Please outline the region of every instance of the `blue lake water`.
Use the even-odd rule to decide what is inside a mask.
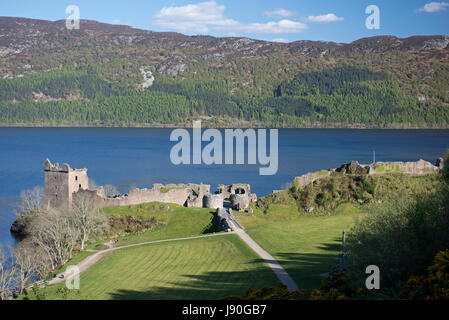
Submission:
[[[19,198],[21,190],[44,184],[43,163],[47,156],[52,162],[67,163],[74,168],[88,168],[89,178],[94,180],[97,185],[112,184],[125,194],[131,186],[144,187],[151,187],[153,183],[203,183],[210,184],[212,190],[216,190],[217,184],[250,183],[252,192],[257,193],[258,197],[266,195],[292,181],[293,177],[312,171],[337,167],[352,160],[367,163],[371,162],[374,149],[377,161],[414,161],[421,158],[433,162],[438,157],[443,156],[449,145],[449,130],[369,130],[347,129],[279,129],[279,169],[275,176],[259,176],[259,165],[173,165],[170,161],[170,151],[175,142],[169,142],[171,129],[124,128],[0,128],[0,244],[5,245],[9,242],[14,242],[8,229],[15,218],[12,208]]]

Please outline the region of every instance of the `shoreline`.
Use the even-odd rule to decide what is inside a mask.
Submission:
[[[212,124],[205,122],[202,123],[202,128],[217,128],[221,129],[230,128],[237,128],[246,129],[250,128],[255,129],[343,129],[388,130],[449,130],[449,125],[443,126],[412,126],[404,124],[393,124],[381,126],[372,125],[372,126],[356,124],[335,124],[331,125],[327,124],[321,124],[298,126],[274,126],[258,124],[252,125],[249,123],[236,124],[235,121],[232,125],[222,124]],[[0,123],[0,128],[152,128],[157,129],[192,128],[192,125],[180,124],[159,124],[155,123],[122,125],[116,124],[48,124],[12,123],[10,124]]]

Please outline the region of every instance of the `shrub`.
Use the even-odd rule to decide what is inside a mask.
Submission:
[[[316,202],[321,206],[325,206],[330,200],[330,198],[327,192],[325,191],[323,192],[318,194],[316,198]]]
[[[356,224],[348,235],[346,244],[347,266],[355,277],[366,278],[364,273],[366,266],[374,264],[380,267],[383,287],[398,291],[412,275],[420,276],[424,274],[437,252],[449,247],[449,190],[447,181],[442,171],[440,178],[441,183],[434,193],[424,193],[412,199],[400,195],[381,204],[372,205],[368,217]]]
[[[132,216],[109,216],[109,222],[111,229],[111,231],[120,233],[123,232],[129,233],[136,232],[143,232],[151,229],[156,226],[165,224],[157,221],[154,217],[148,218],[136,218]]]
[[[433,263],[427,270],[427,276],[414,276],[410,277],[402,291],[403,296],[408,299],[415,300],[449,300],[449,250],[447,250],[438,252],[434,259]]]
[[[291,190],[294,194],[295,193],[299,190],[299,184],[296,178],[294,178],[292,182]]]
[[[360,175],[360,185],[363,190],[373,195],[376,187],[376,180],[373,178],[368,178],[362,175],[361,177]]]
[[[327,277],[322,280],[322,284],[320,289],[316,290],[303,289],[297,290],[288,290],[287,286],[280,282],[275,286],[270,286],[259,289],[248,289],[245,296],[233,296],[227,297],[224,299],[235,300],[341,300],[345,298],[345,294],[339,290],[340,287],[344,288],[347,283],[347,277],[343,272],[332,277]],[[363,291],[358,290],[357,292],[351,292],[351,294],[359,294]]]

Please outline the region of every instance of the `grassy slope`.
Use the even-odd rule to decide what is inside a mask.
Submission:
[[[123,249],[108,254],[81,275],[80,286],[80,291],[73,291],[68,294],[68,299],[217,299],[236,294],[243,295],[249,287],[257,288],[277,283],[277,279],[271,270],[259,260],[257,255],[235,235],[224,235],[210,238],[159,243]],[[64,283],[45,288],[47,299],[62,299],[62,294],[57,290],[64,287]]]
[[[321,278],[319,274],[329,271],[341,249],[341,238],[343,230],[349,230],[356,220],[365,214],[353,204],[347,203],[339,206],[334,215],[326,216],[299,215],[296,207],[288,205],[272,204],[265,215],[256,208],[253,216],[239,217],[247,232],[255,241],[276,258],[292,277],[300,288],[310,288],[319,287]]]
[[[181,299],[186,298],[220,298],[226,295],[244,294],[244,286],[257,288],[277,280],[274,275],[240,239],[229,234],[222,237],[156,244],[133,248],[123,249],[106,256],[97,264],[82,275],[83,288],[79,294],[71,294],[70,298],[96,298],[100,299],[117,298]],[[238,217],[252,238],[276,258],[286,269],[301,288],[314,288],[320,285],[320,274],[329,271],[341,248],[341,230],[348,231],[355,221],[365,216],[364,207],[356,203],[343,202],[335,209],[331,209],[333,215],[314,215],[298,213],[297,203],[291,198],[286,198],[280,203],[271,203],[262,209],[253,206],[255,215]],[[163,227],[158,227],[151,231],[119,237],[118,245],[123,245],[161,239],[167,239],[204,234],[212,231],[212,211],[208,209],[188,208],[171,204],[169,212],[161,209],[165,204],[157,203],[146,203],[134,206],[108,208],[104,211],[110,215],[132,215],[136,217],[153,217],[167,224]],[[376,198],[388,198],[389,193],[401,193],[410,196],[418,190],[432,188],[435,177],[410,177],[402,175],[381,176],[375,192]],[[55,292],[62,285],[48,288],[50,298],[62,297]],[[89,253],[83,252],[68,264],[73,264]],[[314,186],[317,192],[326,184]],[[127,268],[136,271],[134,275],[128,273]],[[192,275],[190,284],[186,279],[187,275]],[[151,251],[152,260],[146,253]],[[257,273],[257,280],[251,279]],[[154,268],[147,267],[155,264]],[[152,279],[149,283],[147,277]],[[191,272],[198,269],[196,273]]]
[[[131,234],[118,238],[117,246],[148,241],[199,235],[212,232],[212,227],[213,213],[215,210],[199,208],[188,208],[174,204],[169,204],[170,209],[166,212],[161,208],[167,204],[153,202],[130,206],[104,208],[104,212],[108,215],[131,215],[135,217],[155,217],[157,221],[167,223],[162,227],[157,227],[152,231],[136,234]]]
[[[279,261],[296,282],[300,288],[307,288],[320,287],[320,277],[316,275],[329,271],[341,249],[342,230],[349,232],[357,219],[361,219],[366,215],[364,208],[371,206],[367,204],[361,205],[357,203],[356,197],[357,191],[363,188],[355,175],[338,175],[329,177],[314,182],[310,206],[314,207],[313,215],[306,213],[299,203],[304,203],[302,192],[297,193],[296,201],[285,191],[272,198],[267,197],[264,205],[260,208],[254,207],[254,216],[239,217],[250,236]],[[375,180],[375,189],[369,199],[376,201],[384,201],[400,195],[409,198],[414,198],[418,194],[434,190],[437,180],[436,175],[418,176],[412,176],[401,174],[387,174],[383,175],[366,177],[367,181]],[[315,197],[325,191],[331,195],[325,207],[319,206]],[[332,182],[335,182],[337,191],[332,195]],[[302,191],[311,189],[307,186]]]

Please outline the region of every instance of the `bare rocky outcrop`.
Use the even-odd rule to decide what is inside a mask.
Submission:
[[[139,69],[144,79],[144,82],[140,84],[140,88],[144,89],[149,87],[152,86],[153,83],[155,79],[149,66],[144,66]]]
[[[33,218],[33,216],[29,214],[22,214],[15,220],[11,226],[10,231],[13,236],[17,239],[21,240],[28,236],[29,234],[27,226],[29,226],[30,222]]]
[[[381,53],[393,50],[410,51],[435,51],[448,50],[449,39],[448,35],[414,36],[407,38],[399,38],[392,36],[378,36],[360,39],[349,44],[332,42],[299,40],[289,43],[281,43],[238,37],[217,38],[210,36],[188,36],[173,32],[154,32],[117,24],[108,24],[90,20],[80,19],[80,30],[67,30],[65,20],[53,21],[13,17],[0,17],[0,57],[9,60],[17,60],[23,66],[23,59],[16,59],[34,55],[44,55],[50,50],[59,54],[69,53],[73,54],[75,48],[84,47],[94,41],[94,46],[102,48],[108,61],[110,52],[128,57],[145,58],[141,61],[151,61],[155,71],[165,74],[177,75],[191,69],[194,64],[199,61],[207,61],[227,63],[227,61],[254,56],[266,57],[285,49],[294,55],[312,57],[320,57],[333,53]]]
[[[414,45],[411,46],[410,49],[420,51],[441,50],[447,47],[449,43],[449,36],[440,36],[442,37],[437,37],[428,39],[423,41],[422,43]]]
[[[337,172],[345,173],[358,174],[367,173],[367,172],[366,168],[358,163],[358,161],[351,161],[351,162],[347,164],[343,164],[340,168],[336,169]]]

